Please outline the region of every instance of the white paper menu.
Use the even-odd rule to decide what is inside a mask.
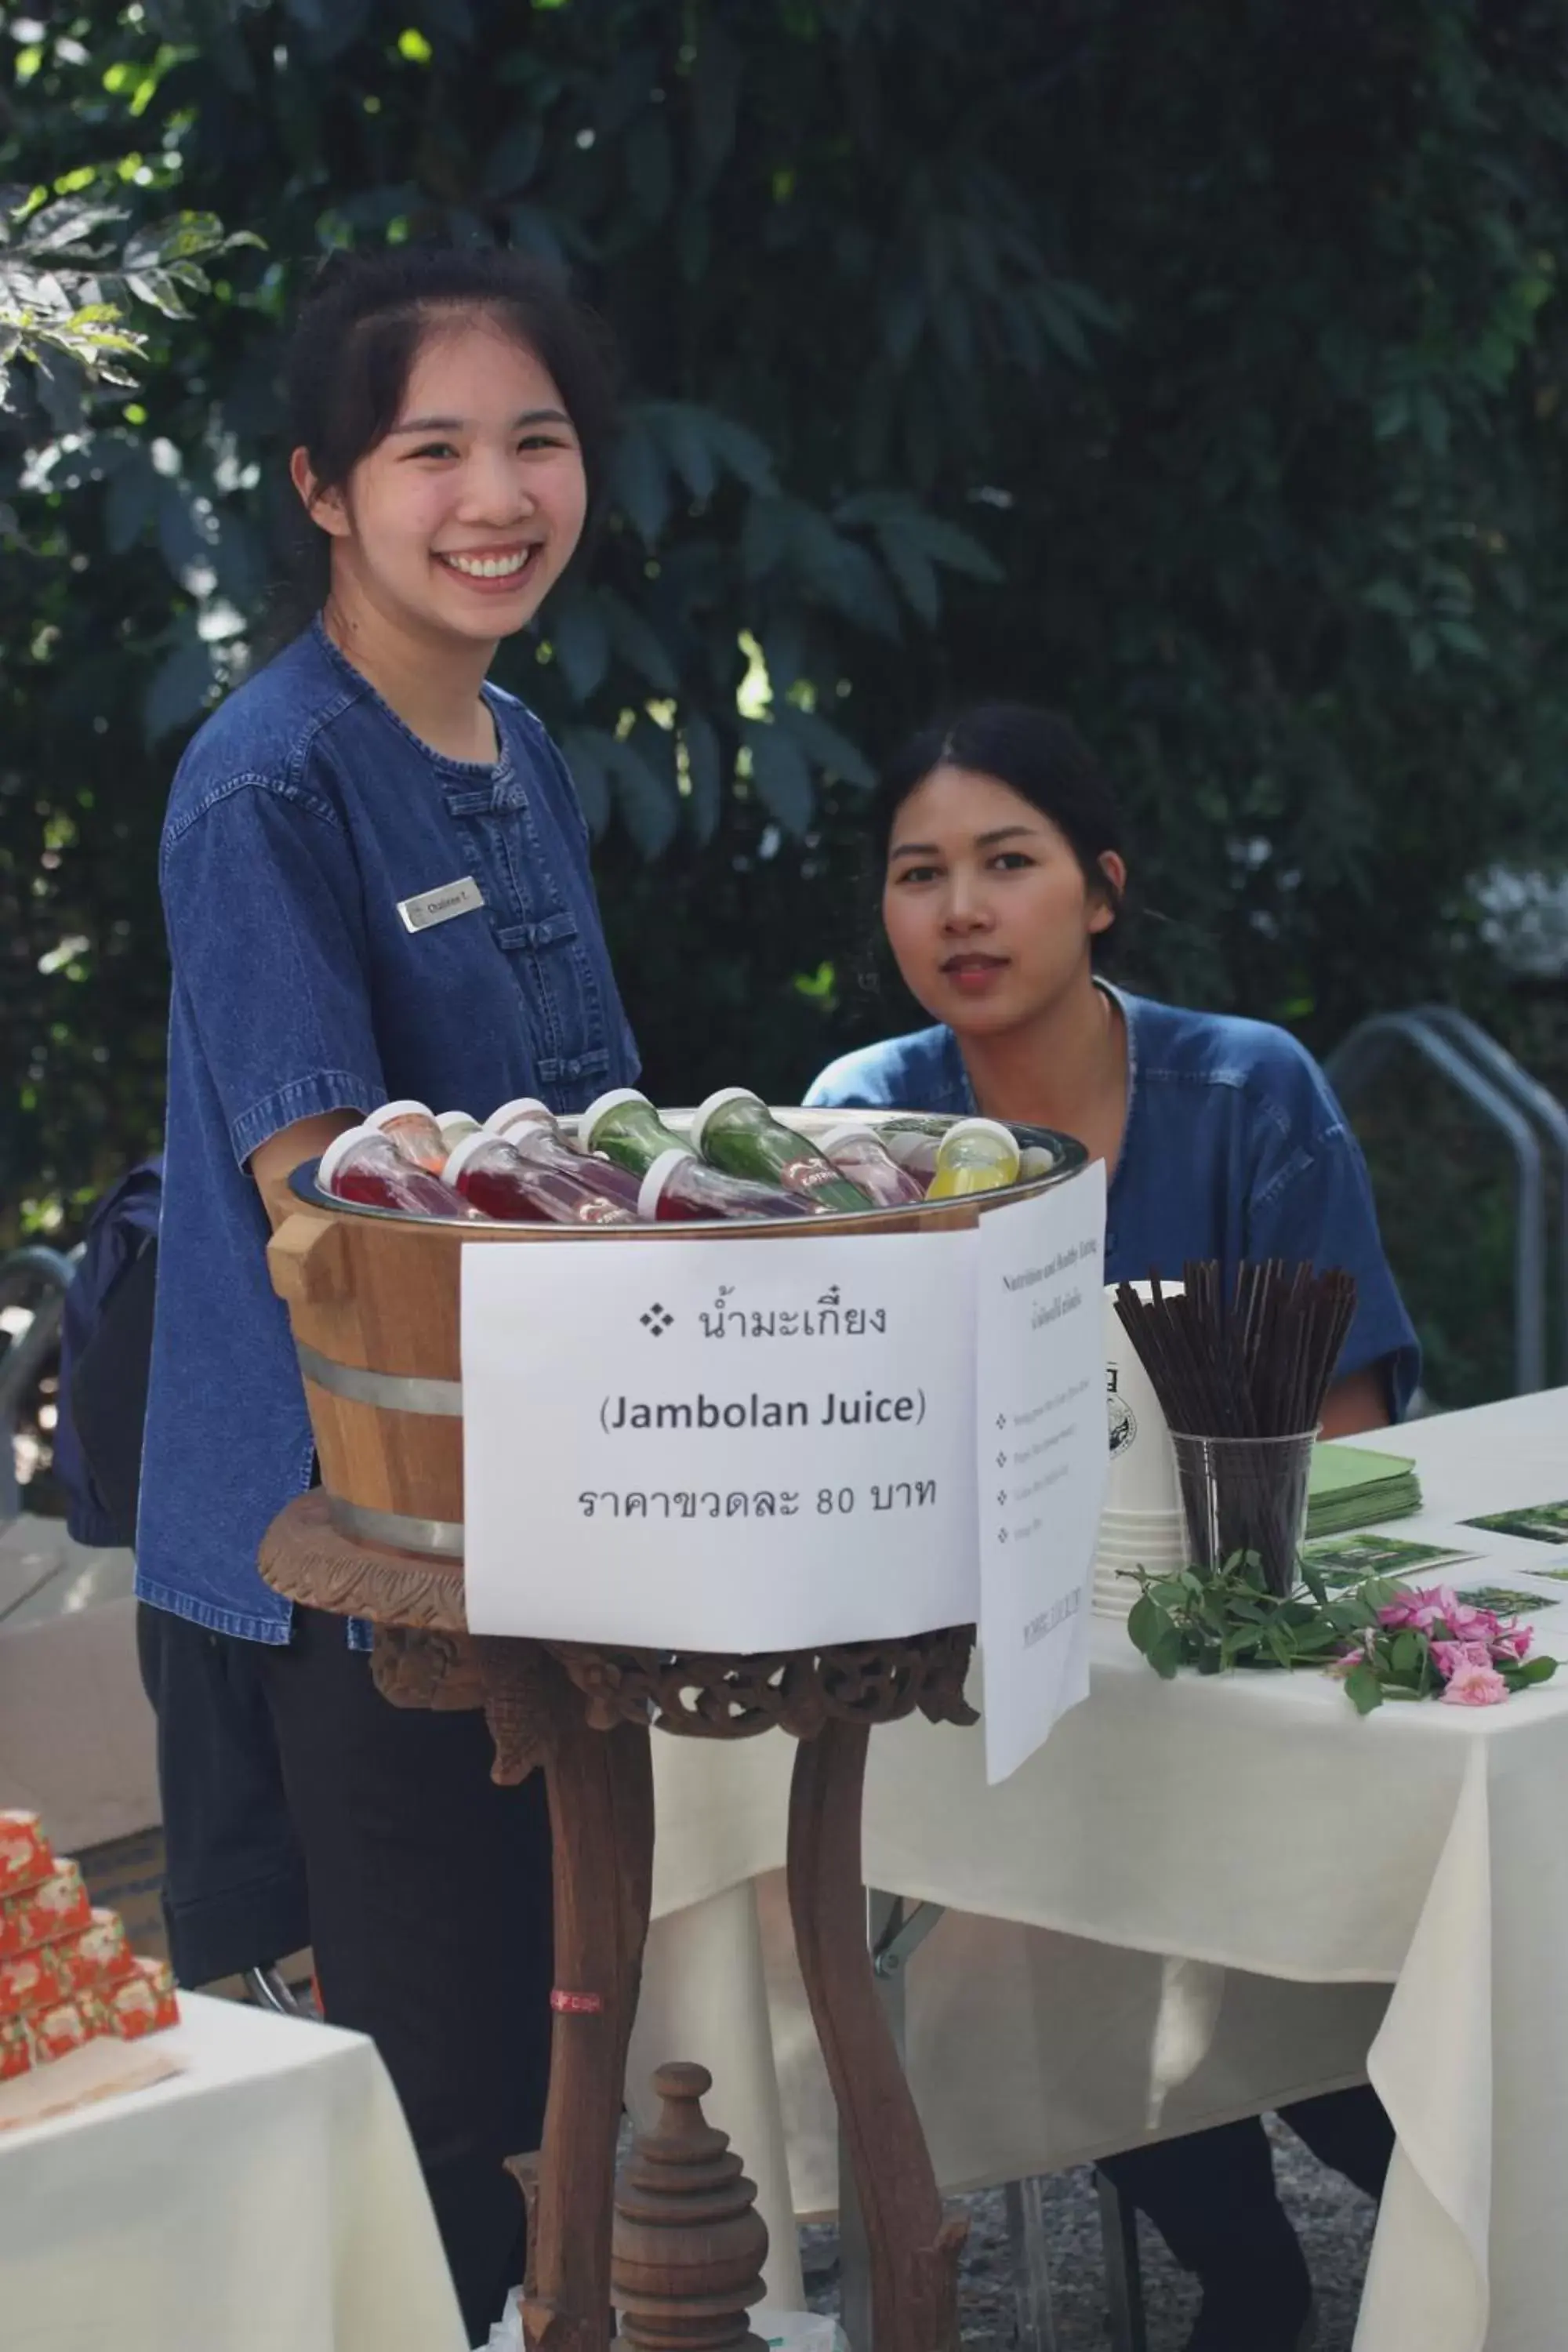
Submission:
[[[466,1593],[474,1632],[626,1645],[752,1652],[886,1638],[973,1621],[977,1612],[973,1334],[975,1232],[897,1235],[469,1245],[462,1251]]]
[[[977,1267],[975,1436],[980,1533],[980,1639],[984,1675],[984,1716],[988,1780],[1007,1779],[1043,1742],[1059,1716],[1089,1694],[1088,1646],[1096,1535],[1108,1466],[1103,1316],[1104,1165],[1098,1161],[1080,1177],[1030,1200],[992,1210],[981,1218]]]

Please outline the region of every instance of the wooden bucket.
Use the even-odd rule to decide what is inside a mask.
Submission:
[[[296,1171],[291,1181],[300,1203],[273,1236],[267,1254],[274,1289],[288,1306],[315,1438],[321,1478],[331,1523],[349,1538],[417,1555],[459,1560],[463,1553],[463,1447],[460,1335],[460,1254],[466,1246],[603,1247],[618,1242],[703,1241],[859,1234],[949,1230],[974,1225],[982,1210],[1033,1195],[1079,1171],[1088,1158],[1081,1144],[1041,1130],[1017,1127],[1020,1142],[1050,1148],[1057,1161],[1048,1176],[977,1198],[837,1217],[795,1218],[773,1225],[746,1222],[592,1228],[415,1220],[329,1200],[315,1190],[313,1161]],[[848,1114],[789,1110],[784,1115],[805,1134],[844,1124]],[[874,1126],[892,1113],[855,1113],[856,1123]],[[678,1130],[687,1115],[668,1113]]]

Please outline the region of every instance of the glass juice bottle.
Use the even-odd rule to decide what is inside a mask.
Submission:
[[[605,1171],[558,1146],[566,1167],[540,1157],[525,1130],[521,1145],[481,1130],[458,1143],[446,1164],[446,1181],[468,1201],[500,1221],[605,1226],[636,1224],[636,1210],[604,1190],[598,1180]]]
[[[368,1116],[363,1124],[385,1136],[402,1156],[411,1163],[438,1176],[447,1153],[438,1126],[429,1108],[419,1102],[405,1099],[388,1103]]]
[[[837,1168],[869,1197],[876,1205],[885,1207],[904,1206],[925,1200],[925,1186],[915,1175],[900,1165],[871,1129],[863,1126],[848,1125],[835,1128],[818,1138],[819,1148]]]
[[[483,1213],[437,1177],[403,1157],[388,1136],[365,1125],[351,1129],[331,1141],[320,1159],[316,1180],[320,1191],[342,1200],[416,1216],[479,1221]]]
[[[678,1222],[694,1219],[754,1221],[813,1216],[816,1213],[809,1200],[802,1194],[727,1175],[695,1157],[684,1145],[678,1144],[658,1157],[640,1180],[638,1211],[644,1222]]]
[[[726,1088],[709,1097],[693,1116],[689,1139],[705,1160],[727,1173],[803,1193],[819,1212],[837,1213],[862,1212],[873,1205],[866,1193],[837,1171],[815,1144],[777,1120],[755,1093],[746,1088]]]
[[[598,1097],[582,1116],[578,1128],[584,1149],[603,1155],[641,1178],[661,1156],[674,1150],[691,1153],[692,1147],[665,1125],[650,1099],[634,1088],[616,1088]]]
[[[957,1121],[944,1135],[938,1150],[936,1170],[926,1198],[932,1201],[949,1199],[1005,1188],[1017,1181],[1020,1162],[1019,1147],[1008,1129],[998,1122],[982,1118],[967,1118]]]

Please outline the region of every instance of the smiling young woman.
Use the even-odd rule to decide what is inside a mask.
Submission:
[[[1291,1036],[1270,1024],[1181,1009],[1111,987],[1095,968],[1122,916],[1129,874],[1121,820],[1110,782],[1065,719],[1019,706],[994,705],[921,734],[892,761],[871,806],[871,838],[886,935],[904,982],[936,1025],[868,1047],[831,1065],[806,1092],[808,1104],[980,1114],[1054,1128],[1079,1138],[1108,1169],[1106,1280],[1180,1276],[1185,1258],[1218,1258],[1228,1277],[1242,1260],[1279,1257],[1347,1268],[1357,1279],[1357,1310],[1323,1419],[1330,1433],[1344,1434],[1398,1418],[1416,1382],[1419,1351],[1383,1253],[1362,1154],[1319,1068]],[[1204,2305],[1187,2352],[1296,2352],[1311,2297],[1301,2249],[1276,2196],[1267,2137],[1256,2120],[1115,2156],[1102,2168],[1155,2221],[1181,2262],[1203,2281]],[[1362,2088],[1291,2106],[1286,2119],[1322,2157],[1374,2196],[1380,2192],[1393,2137],[1374,2094]]]
[[[328,2019],[374,2033],[394,2076],[418,2145],[471,2337],[481,2342],[521,2271],[521,2204],[501,2159],[537,2146],[547,2078],[552,1952],[548,1821],[540,1780],[496,1790],[482,1717],[394,1709],[373,1688],[364,1631],[282,1602],[254,1566],[266,1527],[312,1478],[312,1433],[285,1315],[268,1285],[264,1247],[290,1171],[342,1129],[396,1096],[461,1105],[477,1117],[525,1094],[568,1111],[638,1074],[598,920],[584,820],[561,756],[532,713],[486,680],[499,640],[529,624],[575,554],[605,479],[612,400],[600,333],[552,278],[515,255],[401,248],[336,257],[302,307],[289,361],[291,472],[318,608],[302,635],[237,690],[195,737],[174,780],[160,870],[173,965],[165,1182],[137,1551],[143,1670],[157,1709],[171,1880],[222,1806],[215,1709],[273,1742],[255,1781],[279,1773],[304,1860],[316,1971]],[[217,1862],[243,1894],[254,1816]],[[437,895],[442,920],[406,919]]]

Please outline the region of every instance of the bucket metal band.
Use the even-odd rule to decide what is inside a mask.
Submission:
[[[296,1341],[297,1355],[303,1376],[313,1384],[345,1400],[389,1411],[431,1416],[462,1418],[462,1387],[460,1381],[437,1378],[394,1375],[327,1359],[304,1342]]]
[[[328,1492],[326,1498],[328,1517],[342,1535],[375,1546],[458,1559],[463,1559],[465,1529],[461,1522],[416,1517],[353,1503]]]

